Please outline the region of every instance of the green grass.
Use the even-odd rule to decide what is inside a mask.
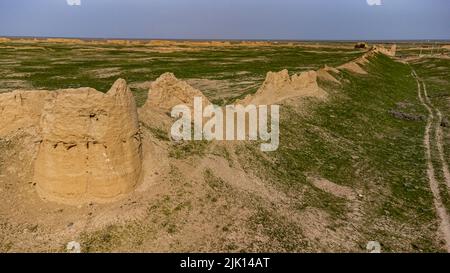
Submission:
[[[320,84],[331,95],[328,102],[310,100],[307,110],[285,105],[281,107],[280,144],[278,151],[270,153],[260,153],[259,142],[235,146],[233,151],[203,141],[189,141],[170,144],[169,156],[175,159],[186,159],[203,156],[208,153],[224,157],[232,167],[237,164],[249,173],[253,173],[290,198],[292,213],[300,213],[309,208],[315,208],[326,213],[334,226],[355,221],[349,218],[350,202],[314,187],[308,180],[309,175],[319,176],[337,184],[350,187],[362,193],[360,223],[356,223],[353,232],[360,235],[361,251],[369,240],[381,241],[384,251],[439,251],[435,239],[437,226],[432,197],[425,174],[425,156],[423,147],[424,121],[409,121],[396,119],[388,113],[399,102],[409,102],[407,112],[426,115],[426,111],[418,101],[416,85],[409,66],[379,55],[365,68],[369,75],[359,75],[343,72],[338,75],[344,85]],[[210,90],[203,90],[214,102],[227,103],[254,92],[264,79],[267,72],[289,69],[292,74],[326,65],[335,66],[359,56],[361,52],[322,49],[318,52],[305,48],[284,46],[249,48],[223,48],[165,53],[132,51],[120,45],[85,46],[45,43],[38,43],[46,50],[38,49],[15,50],[0,46],[0,74],[2,78],[20,80],[11,73],[31,73],[25,79],[36,88],[52,90],[62,88],[89,86],[106,92],[118,76],[130,82],[154,81],[160,74],[169,71],[182,79],[198,78],[231,81],[231,89],[216,95]],[[278,214],[278,207],[267,205],[267,201],[238,192],[207,168],[203,174],[203,181],[208,187],[206,196],[201,197],[203,202],[213,203],[212,207],[223,214],[228,213],[227,204],[241,203],[253,211],[246,223],[254,233],[260,232],[273,240],[262,249],[286,251],[299,251],[309,248],[302,231],[289,217]],[[192,181],[172,181],[169,183],[183,183],[183,192],[177,192],[177,199],[172,196],[164,196],[148,206],[148,215],[143,222],[133,222],[123,225],[115,225],[93,232],[85,232],[80,239],[88,252],[110,251],[130,244],[137,248],[144,242],[150,242],[157,229],[174,235],[179,229],[177,218],[200,203],[189,203],[190,194],[186,189]],[[448,104],[449,62],[441,60],[431,60],[413,65],[420,75],[427,79],[430,97],[446,116],[450,116]],[[120,75],[101,78],[86,72],[92,69],[118,68]],[[159,128],[142,126],[160,141],[169,141],[167,133]],[[133,89],[138,106],[146,101],[147,90]],[[220,231],[228,232],[233,226],[219,226]],[[26,46],[18,43],[3,43],[2,46]],[[240,248],[231,243],[226,246],[230,251]],[[259,249],[250,242],[244,249]],[[172,168],[171,177],[182,176]],[[449,145],[445,146],[446,157],[450,158]],[[237,155],[238,162],[234,162],[231,156],[232,151]],[[82,51],[87,48],[102,49],[102,51]],[[17,59],[18,65],[7,64]],[[244,88],[245,92],[237,92],[236,88]],[[226,204],[216,208],[224,199]],[[444,200],[450,209],[450,200]],[[135,46],[142,50],[150,47]],[[434,68],[427,67],[431,62]]]
[[[305,175],[309,173],[321,176],[335,183],[361,190],[372,201],[364,207],[365,223],[358,231],[368,239],[373,237],[384,243],[387,249],[396,249],[395,242],[390,243],[392,235],[405,236],[401,231],[393,230],[386,234],[377,225],[399,225],[406,223],[418,229],[435,221],[432,197],[426,178],[423,139],[425,122],[397,120],[387,112],[398,102],[407,101],[413,105],[411,110],[417,113],[427,114],[417,99],[416,84],[407,65],[395,62],[387,57],[378,55],[366,69],[370,71],[369,75],[358,76],[346,72],[343,76],[351,81],[335,92],[331,102],[327,103],[317,103],[312,113],[305,115],[297,113],[295,109],[287,106],[282,107],[280,129],[280,148],[269,156],[261,154],[256,145],[249,147],[241,153],[241,157],[252,158],[252,168],[260,169],[264,173],[260,175],[269,179],[286,193],[293,194],[309,184]],[[332,196],[310,189],[307,200],[299,204],[299,209],[311,206],[324,209],[337,219],[345,218],[346,209],[343,203]],[[435,247],[433,238],[416,238],[419,249],[431,250]],[[426,235],[416,234],[415,236],[432,236],[432,232]],[[411,246],[402,246],[406,249]]]
[[[305,238],[300,227],[297,226],[284,216],[279,215],[261,206],[257,208],[257,212],[249,220],[254,231],[265,235],[272,240],[269,247],[277,247],[282,252],[295,252],[307,249],[308,243]]]
[[[170,139],[168,133],[164,130],[160,128],[148,126],[146,123],[142,122],[141,121],[140,125],[147,130],[151,132],[153,136],[162,141],[170,141]]]
[[[450,92],[448,87],[450,83],[450,60],[446,59],[430,58],[424,58],[412,63],[413,67],[424,81],[426,85],[429,98],[435,108],[439,109],[443,117],[450,119]],[[443,174],[440,161],[436,156],[432,160],[435,171],[436,178],[440,183],[441,198],[448,211],[450,212],[450,197],[447,185],[446,186],[444,176]],[[444,159],[446,159],[447,165],[450,164],[450,128],[442,128],[443,134]],[[433,156],[438,154],[437,146],[432,144]],[[430,137],[434,140],[435,136],[434,131]]]
[[[243,47],[217,48],[213,50],[206,48],[194,51],[188,50],[184,51],[163,53],[151,50],[152,46],[133,46],[133,48],[147,51],[132,51],[129,46],[113,45],[83,45],[55,44],[44,42],[32,44],[23,44],[15,42],[1,43],[0,50],[1,62],[18,61],[18,66],[0,66],[0,74],[11,75],[11,71],[15,73],[31,73],[26,79],[34,88],[51,90],[67,88],[91,87],[104,92],[108,90],[117,78],[121,77],[130,82],[152,81],[165,72],[172,72],[181,79],[188,79],[195,78],[217,80],[228,80],[232,83],[229,90],[221,90],[219,95],[216,90],[201,90],[212,100],[216,99],[221,104],[232,100],[237,96],[226,92],[245,90],[246,94],[255,92],[264,79],[267,72],[289,69],[291,73],[296,73],[306,70],[319,68],[326,64],[331,65],[337,65],[359,56],[362,53],[341,49],[337,52],[327,49],[320,49],[322,53],[307,48],[291,47],[281,45],[274,47]],[[88,71],[106,68],[116,68],[121,72],[117,75],[100,77]],[[141,105],[142,98],[147,95],[139,93],[144,90],[133,90],[138,97],[137,102]],[[22,47],[37,46],[45,49],[12,49],[7,46]]]
[[[173,144],[170,149],[169,154],[170,157],[178,159],[184,159],[193,156],[200,156],[205,155],[206,151],[208,147],[208,142],[203,140],[201,141],[181,141]]]
[[[215,176],[212,170],[210,169],[206,169],[204,172],[204,178],[205,182],[209,185],[211,189],[216,190],[223,190],[223,188],[227,186],[226,182],[222,179],[219,177]]]

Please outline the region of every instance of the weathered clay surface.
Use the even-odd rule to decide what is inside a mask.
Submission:
[[[209,105],[210,103],[208,99],[204,96],[202,92],[194,88],[184,81],[178,79],[171,73],[163,73],[157,80],[151,84],[151,87],[149,91],[149,96],[144,108],[156,108],[169,111],[175,106],[184,104],[185,105],[192,108],[193,106],[194,97],[201,97],[204,105]]]
[[[118,80],[106,94],[90,88],[70,89],[54,91],[16,91],[0,95],[0,135],[5,136],[32,128],[37,140],[29,145],[34,147],[38,145],[34,163],[34,174],[33,179],[36,184],[38,193],[45,199],[71,204],[79,204],[93,201],[104,202],[114,200],[123,195],[132,191],[139,180],[141,175],[141,141],[136,107],[133,95],[127,86],[125,80]]]
[[[245,104],[268,105],[278,103],[284,100],[299,97],[309,97],[324,98],[328,95],[318,86],[317,79],[317,71],[308,71],[290,76],[287,69],[279,72],[268,72],[264,83],[254,95],[250,95],[237,103]]]

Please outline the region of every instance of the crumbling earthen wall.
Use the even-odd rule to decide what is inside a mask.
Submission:
[[[290,76],[288,70],[283,70],[279,72],[268,72],[265,81],[254,95],[250,95],[236,103],[246,104],[269,105],[278,103],[284,100],[299,97],[308,97],[325,98],[328,94],[318,86],[317,79],[318,76],[316,71],[308,71]]]
[[[133,96],[123,80],[118,80],[107,94],[89,88],[73,89],[52,92],[46,98],[40,122],[40,127],[42,131],[42,139],[35,165],[34,179],[37,184],[39,193],[46,198],[69,203],[77,203],[91,201],[106,201],[127,193],[133,190],[140,177],[141,171],[141,142],[136,108]]]
[[[193,107],[195,97],[202,97],[203,105],[205,106],[210,104],[209,100],[205,97],[201,91],[194,88],[184,81],[177,79],[173,73],[163,73],[157,80],[152,83],[149,91],[149,95],[144,108],[155,108],[170,111],[174,106],[183,104],[191,108]]]
[[[28,145],[38,145],[38,151],[34,163],[34,173],[33,180],[36,184],[39,194],[46,199],[71,204],[79,204],[93,201],[104,202],[114,200],[123,195],[132,191],[140,179],[142,159],[141,142],[137,112],[133,95],[124,80],[118,80],[106,94],[90,88],[70,89],[54,91],[16,91],[0,95],[0,136],[5,136],[32,128],[28,133],[35,134],[37,141]]]

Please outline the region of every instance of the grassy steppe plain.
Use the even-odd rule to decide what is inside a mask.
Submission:
[[[394,118],[388,111],[396,110],[416,115],[427,115],[417,98],[417,86],[408,64],[397,62],[383,55],[376,55],[366,67],[368,75],[357,75],[345,71],[335,75],[342,85],[319,81],[320,86],[330,94],[327,101],[307,100],[300,103],[282,105],[280,147],[275,153],[261,153],[256,142],[223,147],[205,143],[195,143],[190,146],[174,147],[156,128],[147,128],[160,144],[170,147],[173,161],[167,182],[171,189],[141,205],[147,208],[145,215],[136,220],[114,223],[98,229],[81,231],[76,236],[85,251],[277,251],[286,252],[345,251],[365,251],[367,241],[379,241],[384,252],[442,252],[442,244],[437,235],[437,221],[427,178],[423,140],[425,120],[410,121]],[[349,47],[309,47],[280,45],[251,47],[178,47],[173,51],[141,45],[77,45],[50,43],[11,43],[0,44],[0,89],[4,92],[18,88],[33,89],[54,89],[87,86],[106,91],[117,77],[125,78],[130,84],[140,106],[147,97],[148,82],[165,72],[172,72],[201,90],[214,102],[222,104],[256,91],[263,81],[267,72],[288,69],[292,73],[328,66],[338,66],[363,54]],[[203,180],[194,182],[183,180],[178,162],[198,162],[209,156],[218,156],[254,175],[283,198],[266,200],[251,190],[242,190],[228,183],[207,166],[203,171]],[[448,97],[450,60],[426,59],[412,64],[418,73],[429,81],[430,97],[446,116],[450,114]],[[20,243],[22,222],[15,229],[4,216],[0,225],[0,251],[22,250]],[[61,251],[73,235],[57,238],[48,229],[39,227],[36,232],[54,240],[30,241],[27,247],[41,251]],[[325,191],[313,183],[315,178],[353,189],[355,196],[350,199]],[[449,159],[449,131],[445,129],[446,139],[445,152]],[[0,159],[6,160],[8,146],[0,146],[6,152],[0,154]],[[202,194],[196,193],[197,187],[203,189]],[[206,228],[193,228],[202,223]],[[202,234],[194,237],[193,230]]]

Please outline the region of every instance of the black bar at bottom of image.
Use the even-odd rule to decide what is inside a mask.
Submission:
[[[298,254],[254,253],[239,254],[181,253],[166,254],[160,253],[148,254],[0,254],[0,262],[6,269],[9,262],[17,271],[22,266],[26,267],[33,263],[33,269],[38,270],[40,266],[48,272],[48,264],[54,264],[54,269],[60,268],[55,264],[60,264],[69,271],[77,271],[84,270],[87,266],[91,269],[111,270],[129,272],[139,271],[148,272],[158,272],[162,270],[169,272],[297,272],[308,271],[307,268],[314,268],[314,271],[321,270],[331,270],[335,271],[341,269],[348,271],[354,270],[359,272],[368,268],[373,269],[380,267],[381,272],[386,264],[400,266],[404,270],[417,268],[425,263],[430,271],[433,266],[446,265],[450,259],[450,255],[446,254]]]

